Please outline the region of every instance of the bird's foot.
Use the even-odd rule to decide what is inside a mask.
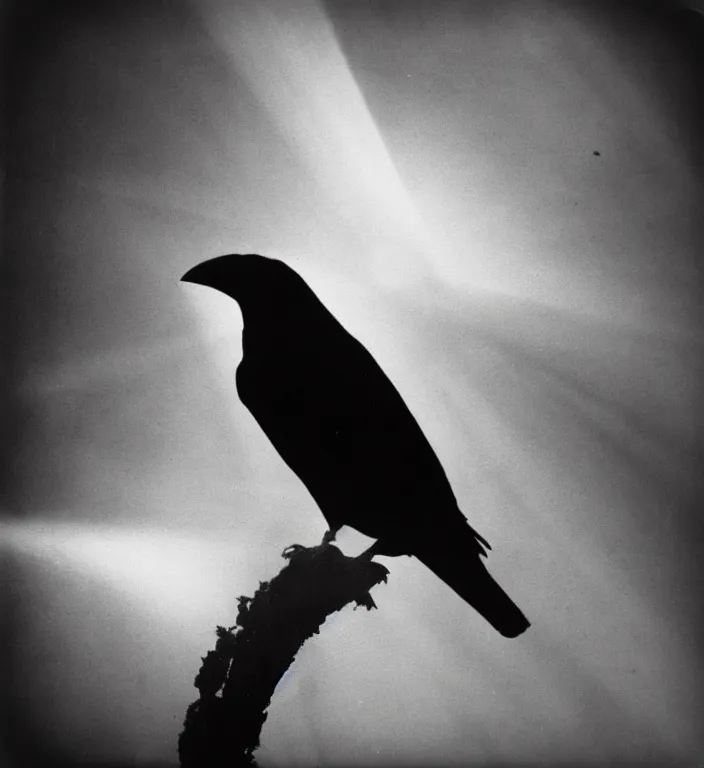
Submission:
[[[298,544],[293,544],[286,547],[282,552],[281,556],[286,559],[290,559],[307,548],[302,545]]]

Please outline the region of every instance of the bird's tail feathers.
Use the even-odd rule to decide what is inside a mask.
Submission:
[[[476,553],[468,546],[469,542],[458,542],[454,536],[449,542],[438,545],[434,543],[427,547],[422,547],[414,553],[423,563],[470,605],[503,636],[513,638],[521,634],[531,625],[521,611],[490,574]]]
[[[488,541],[482,537],[479,533],[469,526],[475,538],[479,544],[480,552],[483,556],[487,556],[486,550],[492,550],[492,548]]]

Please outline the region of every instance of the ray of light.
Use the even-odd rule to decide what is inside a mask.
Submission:
[[[0,529],[2,546],[78,577],[106,582],[127,600],[142,603],[156,619],[169,623],[197,622],[218,612],[224,615],[232,608],[233,595],[223,574],[237,570],[240,581],[248,571],[247,551],[233,538],[223,538],[222,532],[209,536],[203,533],[165,532],[157,529],[129,528],[125,526],[46,522],[35,519],[26,523],[4,524]]]
[[[280,0],[252,1],[233,4],[214,0],[200,4],[208,28],[230,60],[235,71],[243,76],[274,121],[291,148],[330,198],[344,234],[373,252],[372,243],[377,243],[376,253],[381,256],[381,263],[371,265],[379,278],[404,283],[431,269],[432,261],[428,259],[431,237],[397,169],[340,48],[333,28],[318,0],[309,0],[293,5]],[[377,247],[379,242],[405,245],[406,253],[402,267]]]

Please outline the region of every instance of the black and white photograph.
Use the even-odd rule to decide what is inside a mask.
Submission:
[[[704,765],[704,666],[701,550],[704,546],[704,66],[704,3],[657,0],[10,0],[2,5],[3,58],[1,319],[0,766],[12,768],[488,768]]]

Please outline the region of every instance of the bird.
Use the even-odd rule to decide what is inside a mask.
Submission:
[[[465,518],[438,457],[398,390],[363,344],[343,327],[296,270],[280,260],[256,254],[229,254],[202,261],[183,275],[180,280],[217,290],[238,302],[243,319],[242,356],[235,373],[237,394],[289,468],[298,476],[323,514],[328,527],[321,544],[330,544],[345,524],[376,541],[365,553],[365,557],[413,555],[470,605],[502,635],[514,639],[531,626],[522,612],[492,577],[483,563],[490,545]]]

